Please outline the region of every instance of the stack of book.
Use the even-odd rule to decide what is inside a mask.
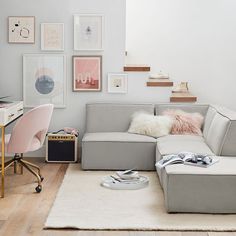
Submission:
[[[116,181],[123,183],[135,183],[139,181],[140,180],[140,176],[138,172],[139,171],[127,170],[125,171],[117,171],[115,176],[113,175],[111,175],[111,179],[112,178]]]
[[[130,170],[122,171],[118,171],[113,175],[107,176],[103,178],[101,185],[104,187],[106,187],[112,189],[127,189],[125,190],[139,189],[147,186],[149,182],[149,180],[147,177],[140,175],[139,175],[138,171],[133,171],[131,168]]]

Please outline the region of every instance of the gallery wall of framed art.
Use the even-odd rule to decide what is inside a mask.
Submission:
[[[53,103],[56,108],[66,108],[66,100],[67,92],[70,76],[72,79],[72,92],[96,92],[119,93],[127,93],[128,84],[127,75],[118,72],[118,73],[103,74],[103,65],[104,51],[105,14],[97,13],[79,13],[71,15],[73,22],[73,32],[69,32],[73,34],[73,44],[68,44],[66,49],[65,41],[68,36],[65,32],[68,26],[65,22],[49,21],[38,21],[36,16],[12,16],[8,17],[8,43],[23,44],[35,44],[39,39],[40,53],[36,50],[31,54],[23,54],[23,94],[24,106],[28,108],[47,103]],[[75,52],[74,55],[68,55],[68,45]],[[66,61],[72,64],[72,72],[70,75]],[[106,91],[102,86],[104,82],[105,79],[107,86]]]
[[[2,30],[0,36],[0,56],[1,66],[0,75],[1,79],[0,86],[0,93],[10,95],[9,100],[16,101],[24,100],[25,106],[24,111],[26,112],[32,108],[32,105],[36,105],[41,103],[45,96],[47,102],[50,96],[54,91],[44,96],[37,91],[33,87],[36,98],[40,100],[29,99],[30,93],[23,97],[24,91],[27,85],[23,84],[23,60],[24,55],[49,55],[54,54],[59,55],[63,54],[66,58],[65,75],[65,81],[66,85],[65,92],[65,107],[63,102],[58,103],[54,108],[54,113],[50,127],[50,131],[54,131],[58,130],[62,127],[69,126],[74,127],[80,130],[80,138],[83,133],[85,125],[85,104],[92,102],[124,101],[131,94],[116,94],[108,93],[107,88],[107,73],[112,72],[121,73],[124,65],[125,37],[125,4],[124,0],[116,0],[111,2],[110,0],[94,0],[88,1],[80,0],[60,1],[54,0],[37,2],[33,1],[21,2],[18,0],[12,0],[8,1],[2,1],[1,7],[0,24]],[[103,41],[102,50],[74,50],[74,15],[103,15],[104,25]],[[97,91],[73,91],[73,63],[72,56],[102,56],[102,63],[101,90]],[[17,43],[9,43],[8,38],[8,16],[31,17],[35,17],[35,34],[34,43],[24,43],[18,41]],[[41,40],[41,24],[46,23],[60,23],[64,24],[64,50],[44,50]],[[33,75],[26,80],[36,81],[36,75],[31,72]],[[37,156],[45,155],[44,150],[37,152]],[[129,86],[130,91],[133,91],[133,87]],[[46,69],[45,74],[50,75]],[[63,108],[57,108],[63,106]]]

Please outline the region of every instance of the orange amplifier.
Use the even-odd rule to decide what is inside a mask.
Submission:
[[[46,137],[46,162],[55,162],[62,163],[77,162],[77,148],[78,138],[73,134],[58,134],[48,133]]]

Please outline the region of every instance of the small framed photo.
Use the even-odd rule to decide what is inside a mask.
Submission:
[[[62,23],[42,23],[41,26],[41,50],[54,51],[63,51],[64,49],[64,24]]]
[[[97,51],[102,51],[103,49],[103,45],[104,17],[103,15],[85,14],[80,14],[78,15],[74,15],[74,50],[81,50],[92,51],[90,50]]]
[[[9,17],[8,18],[8,42],[11,43],[19,43],[34,44],[35,42],[35,17],[33,16],[11,16]]]
[[[127,93],[128,89],[128,74],[122,73],[109,73],[108,76],[108,93]]]
[[[102,85],[102,56],[73,56],[73,91],[101,91]]]
[[[50,103],[54,104],[56,108],[64,108],[66,105],[66,59],[65,55],[61,54],[24,54],[23,57],[23,95],[24,107],[34,107],[41,104]]]

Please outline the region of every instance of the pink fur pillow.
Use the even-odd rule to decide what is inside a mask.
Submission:
[[[174,121],[171,131],[171,134],[180,134],[184,135],[188,134],[193,135],[202,135],[202,133],[201,128],[203,124],[204,118],[200,113],[188,113],[184,111],[180,110],[172,110],[170,109],[163,112],[162,115],[166,115],[171,117],[175,120]]]

